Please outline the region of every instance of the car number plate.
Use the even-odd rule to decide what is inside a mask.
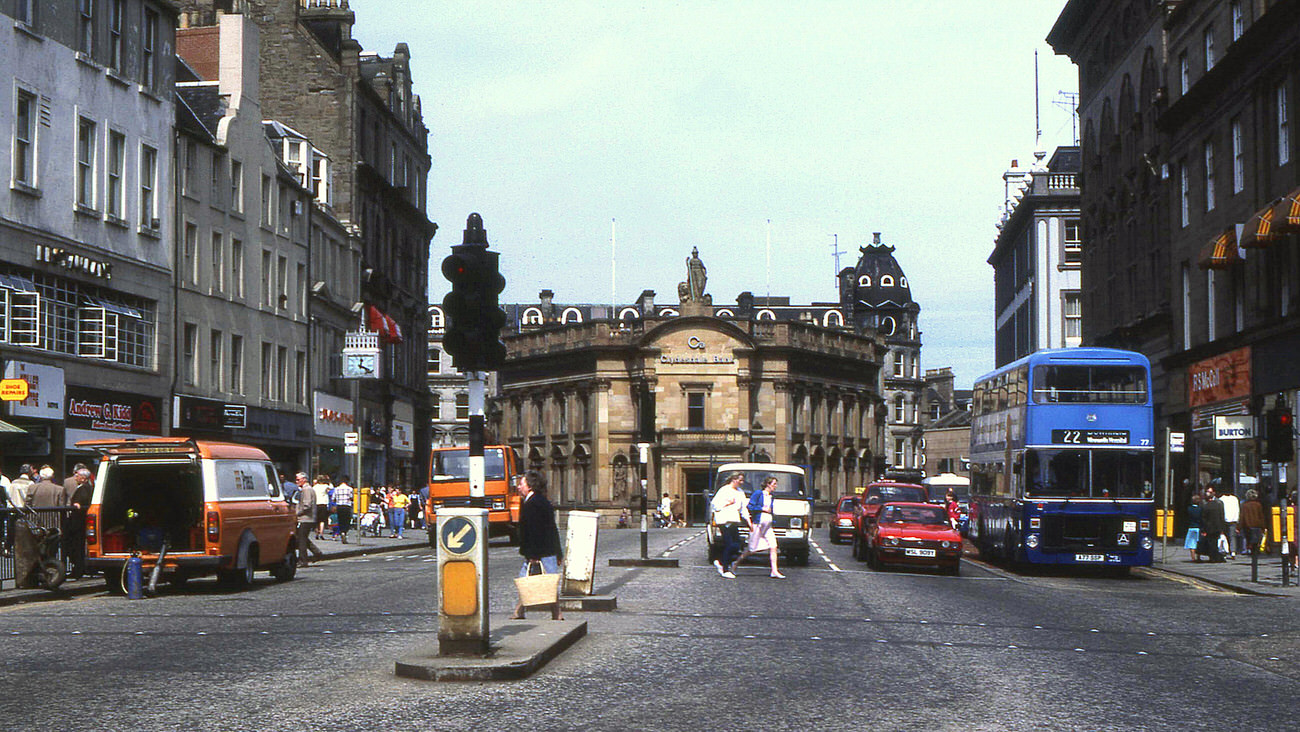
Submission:
[[[1105,557],[1101,554],[1076,554],[1076,561],[1081,562],[1105,562]]]
[[[937,552],[933,549],[913,548],[905,548],[905,556],[926,557],[935,557]]]

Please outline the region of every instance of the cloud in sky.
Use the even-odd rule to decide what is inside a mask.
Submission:
[[[428,209],[441,231],[433,241],[430,296],[435,301],[447,290],[436,265],[459,238],[469,212],[481,213],[508,282],[505,300],[527,302],[549,287],[561,302],[630,302],[645,288],[656,291],[660,302],[672,302],[692,246],[699,246],[715,303],[733,302],[742,291],[790,296],[795,303],[836,300],[833,244],[838,234],[841,267],[850,266],[876,230],[896,251],[922,309],[924,367],[953,366],[962,386],[993,366],[992,271],[987,264],[1002,206],[1002,174],[1014,157],[1028,163],[1034,146],[1034,50],[1038,49],[1045,149],[1071,142],[1070,113],[1056,105],[1057,92],[1077,90],[1075,68],[1043,43],[1065,0],[949,0],[915,4],[872,0],[632,2],[445,0],[413,6],[403,0],[353,0],[355,35],[368,50],[388,55],[398,41],[410,44],[416,91],[421,95],[433,161]]]

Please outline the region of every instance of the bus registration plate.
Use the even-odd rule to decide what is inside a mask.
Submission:
[[[1076,561],[1081,562],[1105,562],[1105,557],[1101,554],[1076,554]]]
[[[924,557],[935,557],[937,552],[933,549],[917,548],[905,548],[905,556]]]

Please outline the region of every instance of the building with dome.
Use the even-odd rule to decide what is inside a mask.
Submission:
[[[839,275],[841,308],[858,332],[876,332],[884,342],[886,354],[882,367],[881,395],[889,409],[885,424],[885,472],[904,477],[920,477],[924,463],[921,404],[925,381],[920,367],[921,343],[918,322],[920,307],[912,298],[907,278],[894,256],[895,247],[882,244],[881,233],[873,233],[873,244],[860,248],[861,257],[855,266],[843,269]]]

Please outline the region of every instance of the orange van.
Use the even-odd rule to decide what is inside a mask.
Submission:
[[[86,523],[87,567],[102,572],[111,591],[120,591],[124,563],[136,552],[142,557],[146,578],[161,559],[163,576],[176,585],[192,577],[212,574],[237,588],[251,584],[255,570],[267,569],[277,580],[288,581],[296,575],[295,511],[282,494],[276,468],[261,449],[239,444],[169,437],[110,441],[81,441],[76,445],[97,450],[102,455]]]

